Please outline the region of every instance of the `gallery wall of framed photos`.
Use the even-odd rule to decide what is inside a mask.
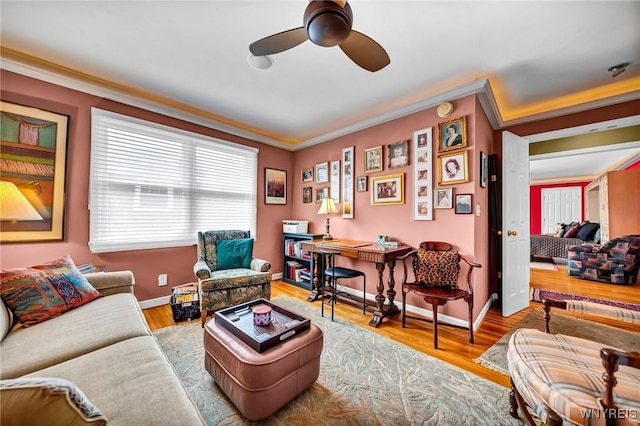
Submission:
[[[343,148],[340,160],[322,161],[301,169],[301,179],[303,186],[303,203],[320,202],[324,196],[332,197],[337,204],[342,204],[342,218],[353,219],[357,193],[369,193],[370,205],[379,206],[405,203],[405,173],[410,173],[413,216],[413,221],[434,221],[434,209],[452,209],[459,214],[469,214],[470,209],[457,207],[459,200],[463,204],[471,200],[471,194],[454,194],[454,186],[471,182],[469,140],[467,132],[467,115],[462,115],[425,128],[414,131],[410,139],[402,139],[389,143],[374,143],[358,152],[354,147]],[[479,154],[478,168],[479,172],[478,183],[483,189],[487,183],[487,156],[482,150]],[[361,158],[361,174],[356,175],[357,157]],[[316,187],[304,186],[315,181]]]

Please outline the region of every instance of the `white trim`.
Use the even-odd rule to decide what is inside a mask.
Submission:
[[[567,128],[524,136],[530,141],[528,142],[533,143],[561,138],[580,135],[593,132],[610,130],[613,128],[621,128],[628,127],[640,124],[640,115],[626,117],[602,122],[593,123],[585,125]]]
[[[169,304],[170,302],[170,297],[172,296],[162,296],[162,297],[140,301],[139,302],[140,307],[143,309],[147,309],[160,306]]]
[[[281,273],[272,274],[272,281],[278,280],[282,280],[283,275],[282,271]]]

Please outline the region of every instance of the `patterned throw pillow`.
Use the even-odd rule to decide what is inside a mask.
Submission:
[[[30,377],[26,378],[10,379],[0,381],[0,393],[2,397],[2,423],[17,425],[36,425],[53,424],[55,418],[55,424],[103,426],[107,424],[107,418],[88,399],[83,392],[72,383],[64,379],[58,378]]]
[[[458,278],[460,266],[458,252],[456,251],[436,251],[419,248],[414,267],[414,271],[416,282],[431,285],[452,288],[458,288]]]
[[[581,226],[579,222],[571,222],[566,229],[563,235],[562,234],[563,238],[574,238]]]
[[[100,297],[98,292],[77,269],[70,256],[66,254],[64,257],[31,267],[4,270],[0,271],[0,295],[5,303],[18,318],[25,327],[36,324]]]

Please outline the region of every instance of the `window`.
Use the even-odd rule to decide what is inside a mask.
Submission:
[[[92,113],[91,162],[89,203],[90,215],[90,249],[92,253],[184,246],[196,243],[198,231],[230,229],[250,230],[252,237],[256,235],[257,150],[252,148],[93,108]]]

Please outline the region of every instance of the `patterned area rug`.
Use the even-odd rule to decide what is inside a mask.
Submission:
[[[555,263],[551,262],[530,261],[530,268],[533,269],[551,270],[558,271],[558,267]]]
[[[541,302],[543,298],[555,300],[578,300],[601,304],[632,310],[640,312],[640,305],[629,303],[604,299],[595,298],[587,296],[576,295],[536,288],[531,288],[530,293],[530,300],[537,302]]]
[[[520,421],[509,417],[508,389],[439,360],[395,342],[370,330],[337,318],[335,322],[320,317],[319,306],[283,296],[271,301],[310,318],[324,332],[324,343],[319,378],[311,387],[267,419],[260,422],[250,422],[241,416],[204,369],[203,330],[198,321],[156,331],[154,334],[209,425],[397,425],[520,425]]]
[[[555,334],[561,334],[578,337],[608,344],[619,349],[640,351],[640,333],[635,333],[581,319],[575,318],[552,311],[550,325],[550,331]],[[544,331],[543,309],[536,308],[517,324],[495,344],[474,361],[488,368],[505,375],[509,375],[506,357],[509,339],[518,328],[532,328]]]

